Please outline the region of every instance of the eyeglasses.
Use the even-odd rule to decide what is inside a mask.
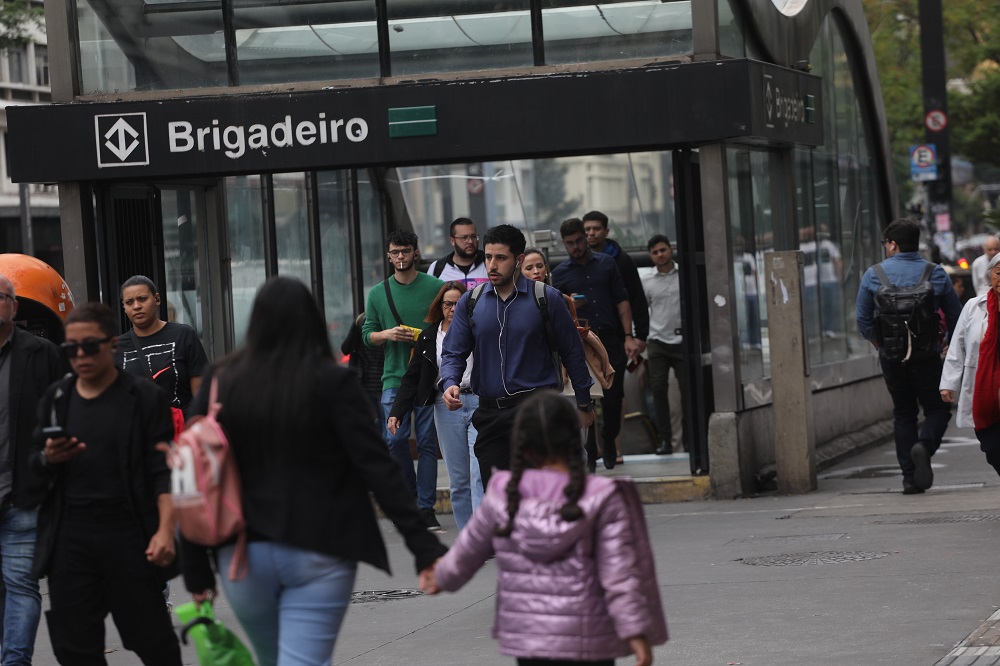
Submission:
[[[441,303],[442,308],[445,309],[452,309],[456,307],[458,302],[452,301],[443,300]]]
[[[452,238],[460,242],[467,242],[471,240],[478,241],[479,237],[477,234],[467,234],[469,235],[452,236]]]
[[[12,302],[16,302],[16,297],[10,294],[0,292],[0,301],[1,303],[4,299],[8,299]]]
[[[97,340],[87,340],[79,343],[63,342],[60,346],[64,353],[70,358],[77,358],[81,349],[84,356],[91,356],[99,353],[101,345],[112,340],[111,336]]]
[[[886,239],[882,239],[880,242],[881,246],[884,248],[888,242],[889,243],[893,241]]]
[[[389,250],[388,253],[390,256],[395,257],[406,256],[410,254],[414,251],[413,248],[402,248],[404,249]]]

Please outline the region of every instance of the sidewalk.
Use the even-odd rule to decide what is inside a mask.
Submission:
[[[970,431],[954,429],[934,459],[935,486],[923,495],[903,496],[892,445],[869,450],[821,474],[818,492],[790,498],[771,494],[749,499],[647,505],[646,509],[672,641],[655,650],[656,663],[686,666],[745,666],[895,664],[986,665],[1000,662],[1000,479],[987,464]],[[389,523],[382,521],[395,577],[361,566],[355,590],[372,593],[350,607],[333,663],[366,666],[510,666],[513,660],[499,656],[490,634],[494,605],[495,568],[491,561],[460,593],[429,598],[409,593],[417,586],[411,558]],[[123,650],[109,622],[109,665],[136,664],[135,656]],[[687,461],[630,461],[612,474],[639,473],[643,465],[687,465]],[[53,664],[43,621],[35,664]],[[456,535],[452,517],[444,514],[442,540],[451,543]],[[235,624],[225,600],[218,601],[218,612],[227,623]],[[174,603],[186,601],[179,583],[172,584]],[[196,663],[192,649],[184,648],[186,663]]]

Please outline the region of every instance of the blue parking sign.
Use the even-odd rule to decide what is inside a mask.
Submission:
[[[911,180],[916,181],[933,181],[938,179],[937,164],[937,154],[935,144],[918,144],[910,147]]]

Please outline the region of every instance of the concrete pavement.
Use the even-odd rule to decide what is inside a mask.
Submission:
[[[864,452],[821,474],[817,492],[791,497],[768,494],[749,499],[647,505],[646,510],[672,640],[655,651],[656,663],[694,665],[904,664],[982,665],[1000,662],[1000,479],[986,463],[971,431],[952,429],[934,460],[935,486],[924,495],[904,496],[891,444]],[[430,598],[397,594],[351,605],[333,663],[370,666],[443,666],[509,664],[513,661],[499,656],[489,632],[493,617],[495,571],[491,561],[460,593]],[[383,521],[395,577],[389,577],[365,565],[358,570],[357,591],[411,590],[417,586],[412,560],[389,523]],[[138,664],[133,654],[122,651],[109,622],[109,664]],[[53,664],[43,623],[38,642],[37,664]],[[456,534],[451,515],[442,517],[443,540],[450,543]],[[229,624],[235,625],[224,599],[217,610]],[[179,604],[186,599],[175,582],[173,597]],[[196,663],[192,649],[185,648],[186,663]]]

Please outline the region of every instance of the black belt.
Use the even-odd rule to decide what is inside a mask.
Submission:
[[[494,398],[480,397],[480,407],[485,407],[495,409],[507,409],[515,407],[532,396],[537,391],[548,389],[555,389],[554,385],[553,386],[539,387],[531,389],[509,396]]]
[[[460,394],[466,394],[464,395],[473,394],[473,390],[470,386],[465,388],[460,388]]]

